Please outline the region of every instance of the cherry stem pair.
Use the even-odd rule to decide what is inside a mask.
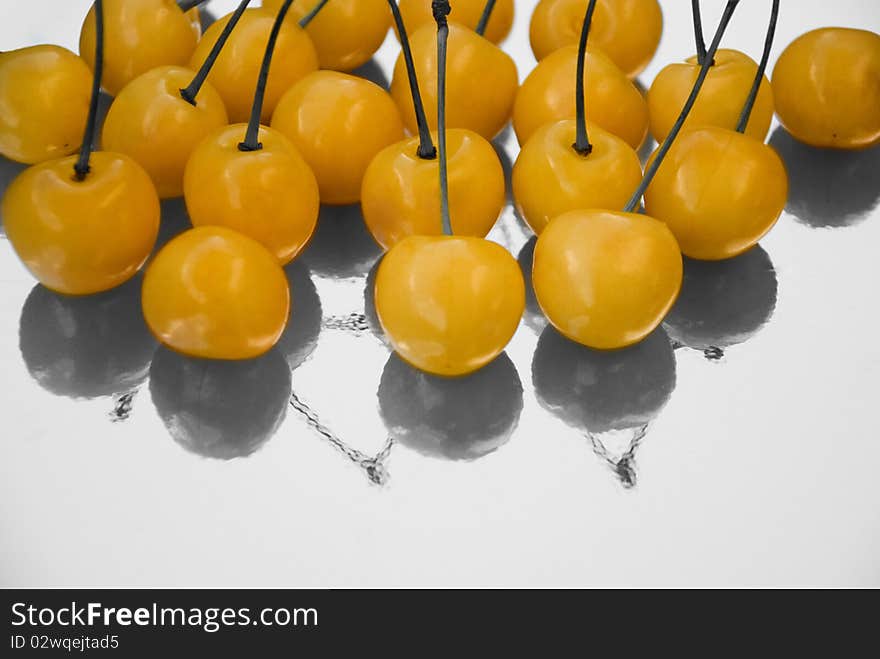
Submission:
[[[442,228],[444,235],[450,236],[454,235],[451,223],[449,203],[447,143],[446,138],[446,92],[447,58],[449,27],[447,18],[451,11],[449,0],[432,0],[432,12],[438,28],[437,36],[438,96],[438,126],[439,162],[441,214]]]
[[[238,145],[239,150],[245,152],[262,150],[262,145],[259,141],[259,132],[264,101],[273,56],[278,37],[284,21],[294,0],[285,0],[280,9],[272,28],[259,75],[251,114],[244,141]],[[310,12],[299,21],[299,26],[304,30],[326,5],[329,0],[320,0]]]
[[[586,12],[582,28],[579,44],[576,77],[576,140],[572,147],[580,156],[587,156],[592,153],[593,147],[589,140],[586,123],[585,98],[585,63],[587,43],[597,0],[590,0]]]
[[[74,166],[74,179],[81,182],[85,180],[90,170],[90,158],[96,138],[98,106],[104,67],[104,13],[103,0],[95,0],[94,5],[95,12],[96,30],[95,62],[89,112],[79,157]]]
[[[484,36],[496,4],[497,0],[488,0],[480,19],[475,29],[476,33],[482,36]]]
[[[746,129],[760,89],[768,63],[775,36],[780,4],[779,0],[773,0],[769,25],[765,40],[764,48],[759,66],[752,86],[736,128],[737,132],[744,133]]]
[[[183,99],[195,107],[196,103],[196,98],[207,77],[234,29],[252,0],[242,0],[239,5],[230,17],[222,32],[205,61],[192,81],[187,87],[180,90],[180,94]]]
[[[410,43],[403,18],[396,0],[388,0],[400,40],[408,77],[420,139],[420,143],[417,153],[418,157],[427,160],[434,160],[437,156],[437,150],[434,145],[428,124],[418,81]]]
[[[624,212],[634,212],[639,206],[644,193],[650,185],[673,143],[679,134],[696,101],[705,80],[713,63],[714,57],[735,10],[740,0],[728,0],[727,4],[711,44],[702,63],[701,68],[690,95],[685,103],[679,116],[663,143],[656,153],[652,162],[646,171],[641,183],[624,209]]]

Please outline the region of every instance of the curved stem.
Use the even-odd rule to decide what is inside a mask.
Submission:
[[[75,177],[76,181],[84,181],[90,170],[90,158],[96,137],[98,106],[104,67],[104,15],[103,0],[95,0],[94,5],[95,10],[96,30],[95,62],[89,112],[85,129],[79,157],[74,166]]]
[[[259,132],[266,87],[267,86],[271,63],[278,37],[284,20],[294,0],[285,0],[280,9],[272,28],[259,75],[250,119],[248,125],[245,140],[237,147],[242,151],[256,151],[262,149],[262,145],[259,141]]]
[[[322,10],[329,0],[320,0],[310,12],[304,16],[302,18],[299,22],[300,28],[306,28],[310,23],[320,12]]]
[[[410,44],[405,25],[396,0],[388,0],[400,39],[402,50],[407,72],[420,139],[420,143],[417,155],[423,159],[434,160],[437,156],[437,150],[434,145],[431,135],[418,82]]]
[[[482,36],[485,34],[487,28],[496,4],[496,0],[488,0],[480,19],[475,29],[476,33]]]
[[[438,27],[437,37],[438,69],[438,127],[441,215],[443,234],[449,236],[453,236],[449,205],[446,134],[446,94],[447,52],[449,28],[447,18],[451,10],[449,0],[432,0],[432,7],[433,15]]]
[[[181,97],[186,101],[192,105],[196,106],[196,98],[210,71],[215,63],[232,32],[251,1],[252,0],[242,0],[236,10],[234,11],[205,61],[192,81],[187,87],[180,90]]]
[[[681,130],[695,102],[712,65],[712,61],[716,53],[726,29],[740,0],[728,0],[727,4],[711,45],[707,53],[694,86],[678,118],[661,146],[658,150],[640,185],[624,209],[624,212],[632,212],[638,207],[645,192],[650,185],[664,159]]]
[[[209,0],[178,0],[178,5],[184,13],[207,2]]]
[[[707,55],[702,24],[700,0],[692,0],[692,9],[696,49],[697,53],[697,62],[701,67]]]
[[[750,92],[743,109],[737,126],[736,131],[740,133],[744,133],[746,129],[760,89],[768,63],[775,36],[780,4],[779,0],[773,0],[770,21],[765,39],[765,44],[761,60]]]
[[[576,76],[576,140],[573,147],[577,153],[583,156],[589,156],[593,149],[588,137],[586,122],[585,99],[585,62],[587,43],[589,33],[597,0],[590,0],[586,12],[580,37]]]

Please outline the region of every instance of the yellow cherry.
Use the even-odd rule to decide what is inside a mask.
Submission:
[[[41,45],[0,53],[0,155],[22,163],[33,164],[69,155],[77,151],[82,143],[82,131],[88,115],[92,84],[92,74],[82,59],[66,49],[51,45]]]
[[[663,14],[658,0],[599,0],[596,6],[590,36],[591,46],[605,53],[628,77],[633,78],[643,71],[653,58],[659,44],[663,29]],[[588,0],[541,0],[535,9],[530,24],[530,43],[536,58],[540,61],[560,48],[578,43]]]
[[[776,97],[776,109],[782,125],[798,140],[812,146],[845,149],[861,149],[880,144],[880,35],[869,31],[843,28],[823,28],[801,35],[785,49],[778,59],[773,74],[773,90]]]
[[[221,96],[208,84],[203,85],[193,105],[182,98],[180,90],[188,85],[196,74],[191,70],[176,66],[167,66],[154,69],[140,76],[127,85],[114,99],[103,125],[102,144],[106,149],[128,155],[139,163],[152,178],[161,198],[180,197],[183,193],[183,174],[188,159],[197,146],[205,137],[229,122]]]
[[[644,98],[637,88],[605,54],[588,46],[586,56],[584,81],[587,101],[586,114],[588,120],[624,140],[634,149],[638,149],[644,140],[648,129],[648,108]],[[578,46],[564,46],[542,60],[525,81],[519,91],[513,111],[513,123],[520,145],[525,144],[541,126],[565,119],[574,119],[576,114],[575,99]]]
[[[732,130],[736,128],[742,110],[756,77],[758,64],[743,52],[727,49],[719,49],[694,106],[685,124],[685,128],[709,125]],[[697,57],[693,56],[684,62],[667,65],[656,77],[647,94],[651,133],[657,142],[662,142],[677,119],[700,71]],[[768,133],[774,112],[774,93],[765,75],[762,80],[756,102],[746,129],[747,134],[763,141]]]
[[[452,236],[410,236],[397,243],[382,260],[376,277],[375,300],[378,317],[395,350],[408,363],[431,374],[450,377],[467,375],[487,365],[500,355],[516,331],[523,313],[525,301],[524,281],[517,263],[509,253],[499,245],[480,238]]]
[[[74,398],[95,398],[130,392],[146,380],[156,343],[145,324],[141,310],[141,277],[137,276],[115,289],[98,295],[74,297],[59,295],[38,284],[32,290],[22,308],[19,333],[21,354],[29,373],[42,388],[56,395]]]
[[[248,121],[251,112],[253,97],[269,38],[277,12],[261,8],[245,10],[206,80],[221,94],[231,121],[238,123]],[[285,19],[278,37],[261,115],[262,123],[268,123],[277,104],[284,93],[295,83],[319,68],[318,57],[309,35],[294,21]],[[190,60],[190,68],[196,71],[207,58],[230,18],[231,14],[218,20],[209,27]]]
[[[158,196],[148,174],[135,162],[125,155],[108,152],[97,152],[91,155],[91,170],[84,180],[78,181],[74,175],[75,156],[46,162],[27,169],[9,187],[2,203],[2,215],[8,239],[26,267],[46,287],[61,294],[84,295],[112,289],[133,277],[145,262],[153,248],[158,234],[160,211]]]
[[[552,220],[538,238],[534,254],[533,283],[537,300],[551,324],[561,333],[576,342],[598,350],[619,349],[639,342],[656,329],[676,300],[682,281],[682,257],[674,236],[663,222],[641,214],[599,210],[571,211]]]
[[[485,38],[497,44],[502,42],[509,34],[513,26],[515,10],[514,0],[497,0],[485,32]],[[408,31],[414,31],[425,25],[435,27],[430,0],[399,0],[400,10]],[[473,30],[477,28],[486,6],[486,0],[457,0],[454,4],[450,19]]]
[[[787,201],[788,183],[785,167],[779,155],[770,147],[755,138],[722,128],[705,126],[683,132],[673,144],[645,195],[646,213],[666,223],[676,237],[684,254],[695,259],[716,260],[730,258],[746,251],[756,244],[776,223]]]
[[[440,192],[438,159],[424,159],[418,156],[419,138],[412,138],[387,147],[378,154],[367,169],[362,186],[362,206],[365,222],[372,235],[383,248],[388,249],[408,235],[440,235],[442,229],[441,214],[438,202]],[[504,170],[492,145],[478,134],[464,129],[452,129],[447,132],[449,189],[453,231],[457,235],[485,237],[495,224],[506,203]]]
[[[559,122],[545,125],[532,135],[523,147],[514,166],[512,180],[514,199],[521,215],[536,234],[540,234],[552,219],[568,211],[587,209],[601,209],[616,210],[625,206],[642,179],[642,169],[638,155],[625,141],[595,125],[589,125],[589,136],[593,150],[587,155],[581,155],[573,147],[576,137],[576,120],[564,120]]]
[[[164,65],[186,65],[195,50],[198,37],[194,30],[191,16],[186,16],[174,0],[104,0],[105,43],[104,73],[101,84],[111,95],[115,95],[130,81],[153,68]],[[79,44],[80,55],[94,68],[96,37],[95,9],[93,5],[86,17],[81,30]]]
[[[373,83],[355,76],[331,71],[321,71],[309,75],[291,88],[280,101],[272,119],[271,126],[291,140],[312,169],[318,182],[322,202],[335,205],[352,204],[360,200],[363,178],[369,164],[382,149],[404,138],[404,128],[398,110],[388,93]]]
[[[153,259],[146,271],[142,300],[145,319],[155,337],[165,345],[180,353],[194,357],[228,360],[250,359],[268,352],[279,340],[287,324],[290,313],[290,292],[285,274],[275,258],[260,244],[244,235],[224,227],[199,227],[179,235],[165,246]]]
[[[447,128],[462,128],[471,130],[490,140],[500,133],[509,122],[518,87],[518,75],[516,65],[510,57],[490,41],[463,26],[450,21],[447,72],[448,99],[447,104]],[[437,129],[437,42],[436,27],[427,23],[409,35],[417,76],[431,129]],[[390,92],[400,110],[409,131],[413,134],[417,134],[417,122],[403,54],[396,61]]]
[[[156,351],[150,370],[150,393],[156,410],[175,442],[190,452],[207,458],[229,460],[249,457],[274,436],[286,416],[291,394],[291,374],[284,360],[275,349],[254,360],[232,362],[190,358],[161,347]]]
[[[391,16],[387,0],[332,0],[305,28],[317,51],[321,68],[342,71],[354,70],[369,61],[385,40],[391,23]],[[299,21],[313,9],[319,0],[298,0],[291,5],[288,21]],[[274,12],[279,10],[285,0],[264,0],[263,7]]]
[[[241,151],[239,146],[245,138],[247,125],[239,124],[222,128],[211,135],[196,148],[187,164],[184,182],[186,205],[194,226],[223,226],[247,235],[265,246],[283,265],[294,259],[308,243],[316,227],[320,205],[318,186],[313,173],[291,142],[278,131],[262,126],[258,138],[263,147],[257,151]]]

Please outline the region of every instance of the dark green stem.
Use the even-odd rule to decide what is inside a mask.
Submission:
[[[444,235],[453,236],[449,205],[446,133],[446,87],[447,65],[447,51],[449,30],[447,18],[451,11],[449,0],[432,0],[432,12],[438,28],[437,37],[438,71],[438,129],[441,213],[442,227]]]
[[[320,12],[322,10],[329,0],[320,0],[310,12],[304,16],[302,18],[299,22],[300,28],[306,28],[311,22]]]
[[[700,0],[692,0],[692,10],[697,58],[698,65],[702,66],[707,54],[702,24]]]
[[[90,158],[96,137],[98,106],[104,67],[104,15],[103,0],[95,0],[94,4],[96,27],[96,38],[94,71],[89,112],[79,157],[74,166],[75,177],[76,181],[84,181],[90,170]]]
[[[180,90],[181,97],[192,105],[196,106],[196,98],[199,92],[232,32],[249,4],[252,0],[242,0],[238,7],[233,13],[224,28],[222,32],[205,61],[192,81],[187,87]]]
[[[488,0],[480,19],[475,29],[476,33],[482,36],[484,35],[486,31],[497,1],[498,0]]]
[[[397,29],[400,40],[408,77],[420,139],[420,144],[417,153],[418,157],[428,160],[434,160],[437,156],[437,150],[432,139],[418,82],[410,44],[406,28],[396,0],[388,0]]]
[[[739,1],[740,0],[728,0],[727,4],[711,45],[705,57],[695,84],[678,118],[661,146],[655,155],[651,164],[647,170],[640,185],[624,209],[625,212],[633,212],[638,207],[645,192],[650,185],[664,159],[681,130],[696,100],[711,67],[714,57]]]
[[[586,12],[580,37],[576,76],[576,140],[573,147],[580,156],[589,156],[592,152],[593,148],[589,140],[586,123],[585,98],[585,62],[588,38],[597,0],[590,0]]]
[[[257,151],[262,149],[262,145],[259,141],[259,132],[265,93],[276,43],[284,20],[294,0],[285,0],[281,7],[273,25],[267,45],[258,79],[250,120],[247,128],[245,140],[239,144],[239,151]]]
[[[740,133],[744,133],[756,102],[768,63],[775,36],[780,4],[779,0],[773,0],[770,22],[766,36],[764,48],[761,60],[751,89],[743,109],[737,126],[736,131]]]

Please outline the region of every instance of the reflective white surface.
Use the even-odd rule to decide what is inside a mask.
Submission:
[[[282,350],[251,369],[206,368],[154,349],[136,321],[136,285],[108,298],[77,305],[37,289],[2,236],[0,243],[0,585],[298,586],[880,585],[880,434],[877,429],[880,211],[880,149],[852,155],[809,151],[775,127],[770,139],[789,165],[792,197],[786,212],[759,250],[721,267],[688,263],[685,294],[666,328],[635,351],[608,356],[573,348],[548,333],[533,306],[503,359],[470,383],[439,383],[402,367],[372,331],[365,279],[379,254],[354,211],[327,210],[315,244],[290,272],[300,315]],[[87,0],[5,1],[0,6],[0,49],[50,41],[74,48]],[[784,2],[773,60],[798,33],[827,24],[880,30],[880,4],[858,0]],[[689,2],[664,0],[665,34],[658,55],[641,80],[647,85],[662,65],[692,53]],[[724,42],[759,57],[770,2],[744,1]],[[532,0],[517,1],[518,21],[506,45],[525,75],[534,64],[527,37]],[[509,208],[491,236],[528,262],[528,234]],[[165,204],[166,236],[187,225],[180,203]],[[371,73],[389,71],[397,43],[389,37]],[[724,2],[707,0],[703,23],[712,30]],[[317,433],[307,414],[316,414],[338,440]],[[20,168],[0,161],[0,188]],[[516,141],[508,131],[501,142],[509,159],[515,157]],[[212,11],[225,13],[235,0],[213,0]],[[298,366],[289,379],[284,361]],[[115,397],[137,387],[133,399]]]

